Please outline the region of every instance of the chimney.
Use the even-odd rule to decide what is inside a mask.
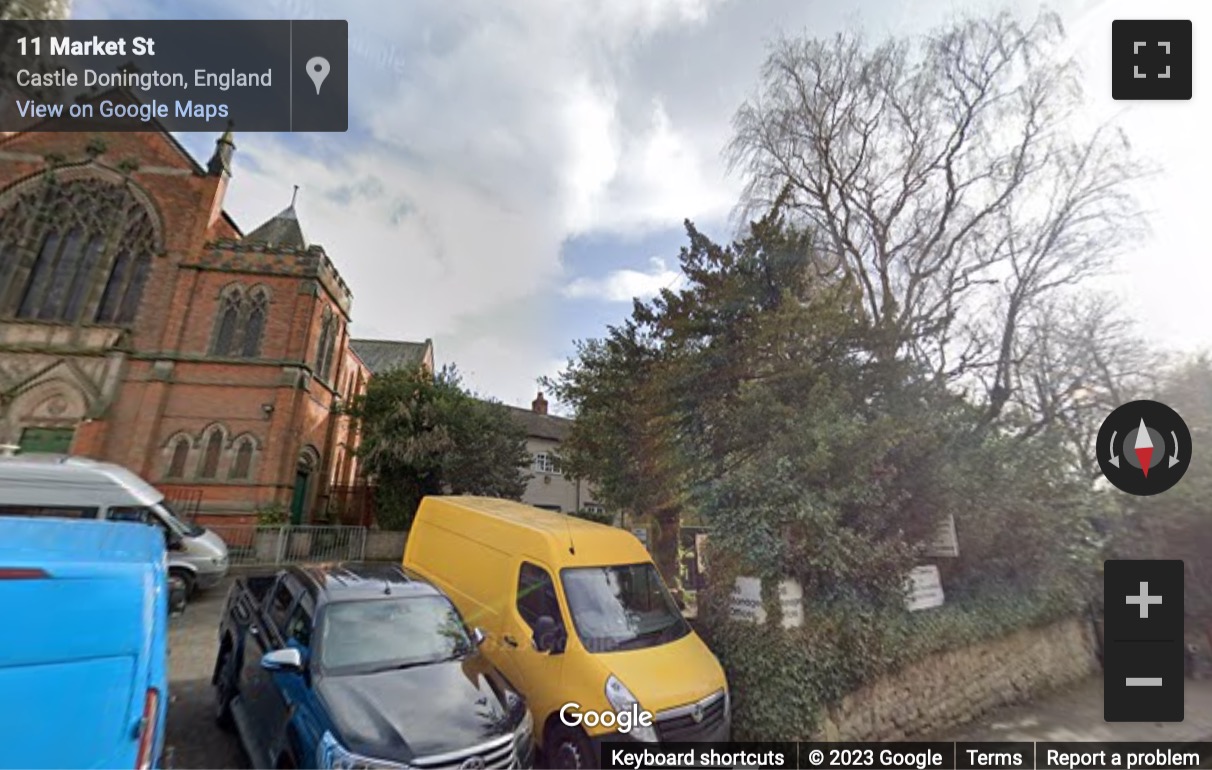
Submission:
[[[532,403],[532,409],[534,413],[544,415],[548,414],[548,403],[542,392],[539,392],[536,399]]]

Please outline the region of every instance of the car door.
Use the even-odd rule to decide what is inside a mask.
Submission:
[[[506,675],[521,689],[530,701],[534,714],[543,715],[559,708],[562,682],[563,651],[541,652],[534,645],[537,620],[546,614],[557,623],[557,633],[567,638],[567,628],[552,575],[546,568],[535,562],[523,560],[518,565],[515,601],[505,614],[502,640],[508,661]]]
[[[252,614],[244,640],[244,647],[242,656],[239,698],[234,705],[242,736],[253,763],[258,766],[272,766],[276,763],[275,746],[281,712],[281,698],[272,674],[261,667],[261,659],[265,654],[281,647],[280,631],[286,624],[295,605],[296,596],[288,575],[278,580],[263,601],[262,612]]]
[[[272,754],[276,757],[288,749],[293,752],[296,762],[305,763],[311,760],[322,736],[323,728],[321,717],[316,711],[316,702],[312,692],[311,662],[312,634],[314,625],[315,605],[311,596],[304,592],[299,596],[280,634],[285,647],[300,650],[305,671],[297,673],[282,671],[269,673],[278,697],[267,704],[268,717],[272,726]]]

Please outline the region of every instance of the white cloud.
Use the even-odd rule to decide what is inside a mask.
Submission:
[[[664,260],[654,257],[651,261],[651,269],[647,272],[629,269],[617,270],[599,279],[579,278],[572,281],[564,287],[563,294],[568,298],[601,300],[613,302],[630,302],[635,298],[646,299],[656,296],[662,289],[678,287],[682,279],[681,273],[668,267]]]

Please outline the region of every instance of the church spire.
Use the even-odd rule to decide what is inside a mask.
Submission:
[[[235,149],[233,134],[233,123],[229,120],[226,132],[216,141],[215,150],[207,165],[208,173],[213,176],[224,174],[230,176],[232,172],[232,160]]]

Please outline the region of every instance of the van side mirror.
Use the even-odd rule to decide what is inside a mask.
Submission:
[[[303,659],[301,651],[295,648],[286,648],[269,652],[261,658],[261,667],[266,670],[274,672],[288,672],[297,673],[303,670]]]
[[[536,650],[540,652],[549,653],[561,652],[563,648],[561,629],[552,617],[543,615],[536,620],[533,638],[533,643]]]
[[[174,531],[166,528],[165,531],[166,548],[170,551],[180,551],[184,550],[184,542],[182,537]]]

